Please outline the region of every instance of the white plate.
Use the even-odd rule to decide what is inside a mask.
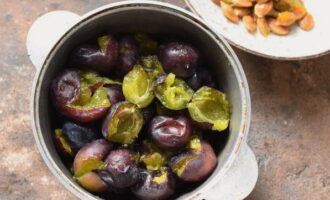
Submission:
[[[266,38],[259,33],[249,34],[241,21],[238,25],[227,20],[223,14],[220,7],[212,2],[212,0],[186,0],[187,5],[194,13],[198,15],[206,21],[222,35],[233,45],[248,52],[258,55],[270,58],[288,60],[297,60],[310,58],[320,56],[330,52],[330,0],[303,0],[308,11],[314,16],[315,24],[314,29],[308,32],[301,30],[298,26],[294,25],[289,35],[285,36],[279,36],[271,34]]]

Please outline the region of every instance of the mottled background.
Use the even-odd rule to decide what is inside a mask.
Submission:
[[[277,61],[261,58],[235,49],[244,67],[250,86],[253,112],[249,143],[256,154],[258,160],[260,176],[254,192],[247,198],[251,200],[330,200],[330,194],[330,68],[330,55],[311,60],[290,62],[286,61]],[[6,1],[2,0],[0,8],[0,108],[0,200],[35,200],[39,199],[66,200],[76,199],[52,176],[42,160],[35,145],[30,124],[29,101],[31,85],[35,70],[27,55],[25,44],[26,37],[29,27],[38,16],[53,10],[68,10],[81,14],[102,5],[116,1],[112,0],[16,0]],[[166,0],[180,6],[184,6],[184,2],[180,0]]]

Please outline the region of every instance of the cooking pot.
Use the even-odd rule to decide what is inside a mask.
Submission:
[[[162,33],[174,35],[188,39],[194,43],[203,53],[213,69],[221,86],[221,90],[227,94],[232,110],[231,121],[226,141],[219,141],[219,145],[223,146],[221,151],[218,155],[218,165],[212,175],[203,183],[191,192],[181,195],[176,199],[185,200],[220,200],[243,199],[251,192],[256,182],[258,174],[257,162],[253,153],[246,142],[249,129],[251,109],[248,85],[243,69],[235,53],[225,40],[204,21],[186,10],[169,4],[152,1],[126,1],[107,5],[96,9],[82,16],[66,11],[55,11],[42,16],[32,25],[27,38],[27,47],[29,55],[37,70],[33,84],[31,107],[33,130],[37,146],[45,162],[52,173],[68,190],[81,199],[95,200],[100,198],[86,191],[73,180],[72,175],[62,162],[54,146],[52,138],[53,130],[51,119],[51,106],[49,100],[49,89],[51,81],[64,67],[71,50],[77,45],[87,40],[105,32],[115,33],[120,32],[132,32],[141,31],[151,33]]]

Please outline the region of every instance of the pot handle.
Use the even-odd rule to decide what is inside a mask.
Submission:
[[[241,200],[247,197],[252,191],[257,181],[258,175],[258,166],[256,158],[253,152],[246,142],[244,142],[241,147],[240,151],[233,164],[219,181],[211,188],[205,192],[206,193],[198,197],[198,199],[203,200]]]
[[[51,49],[65,32],[73,26],[79,20],[80,16],[74,13],[67,11],[54,11],[45,14],[38,18],[32,25],[29,30],[26,43],[27,47],[27,51],[30,59],[38,72],[40,70],[45,60]]]

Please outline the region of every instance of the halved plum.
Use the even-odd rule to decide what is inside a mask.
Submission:
[[[119,189],[121,189],[129,187],[135,184],[138,178],[138,169],[137,165],[138,157],[136,153],[130,150],[126,149],[117,149],[119,150],[115,150],[111,151],[105,160],[105,162],[107,166],[106,170],[100,172],[99,174],[104,181],[112,187]]]
[[[67,139],[66,138],[63,134],[62,129],[55,129],[54,132],[54,142],[57,149],[60,154],[66,157],[70,157],[74,156],[75,152],[72,149]]]
[[[139,179],[136,185],[133,186],[131,190],[135,196],[142,200],[162,200],[166,199],[175,193],[175,179],[172,172],[169,170],[165,168],[161,169],[163,170],[158,171],[154,171],[142,170],[139,175]]]
[[[163,149],[168,150],[176,150],[181,148],[185,146],[189,142],[191,135],[191,131],[192,129],[190,121],[186,116],[180,116],[176,118],[169,117],[163,116],[157,116],[151,121],[149,129],[149,136],[152,141],[158,146]]]
[[[100,193],[105,191],[108,189],[108,185],[103,181],[95,171],[104,170],[106,169],[106,164],[102,161],[104,158],[112,148],[112,145],[103,139],[99,139],[87,144],[83,148],[79,150],[74,160],[73,167],[74,174],[74,178],[78,181],[80,185],[89,191],[94,192]]]
[[[212,130],[222,131],[228,128],[230,117],[230,107],[225,94],[215,89],[209,88],[211,87],[204,86],[197,91],[193,96],[192,101],[188,105],[188,110],[192,119],[198,122],[208,123],[212,124]]]
[[[98,72],[92,71],[80,71],[73,69],[67,69],[61,74],[52,82],[52,86],[51,91],[53,103],[59,112],[72,119],[82,122],[89,122],[94,121],[104,116],[107,112],[111,104],[107,95],[108,91],[103,85],[106,84],[120,84],[119,82],[110,80],[110,79],[99,76]]]
[[[201,141],[197,138],[194,137],[189,144],[187,150],[171,158],[169,162],[169,165],[174,173],[176,173],[179,178],[185,181],[190,182],[198,182],[203,180],[209,176],[214,170],[216,166],[217,162],[216,156],[213,149],[211,145],[205,141]]]
[[[180,110],[185,109],[192,98],[194,91],[181,79],[176,77],[174,74],[170,73],[170,74],[166,76],[167,75],[160,76],[157,81],[157,84],[155,90],[155,94],[159,101],[167,108],[173,110]]]
[[[142,127],[144,122],[143,115],[140,108],[139,108],[134,104],[124,101],[126,102],[120,102],[112,106],[109,113],[103,123],[102,129],[102,133],[104,137],[108,140],[113,142],[125,144],[129,144],[133,143],[136,138],[137,138]]]
[[[78,47],[73,51],[72,56],[70,60],[70,65],[73,67],[79,67],[87,69],[92,69],[101,72],[109,72],[114,68],[118,58],[118,43],[116,39],[111,35],[105,35],[97,39],[97,44],[85,44]]]
[[[155,171],[153,170],[159,170],[164,167],[167,163],[167,160],[168,158],[171,154],[171,152],[165,151],[161,149],[149,140],[144,140],[142,146],[140,154],[141,154],[140,159],[140,161],[144,163],[145,167],[149,170]]]
[[[128,101],[137,105],[141,108],[147,107],[151,103],[154,98],[153,89],[153,80],[149,75],[143,68],[142,66],[138,65],[137,65],[124,77],[123,86],[123,92],[126,99]]]

